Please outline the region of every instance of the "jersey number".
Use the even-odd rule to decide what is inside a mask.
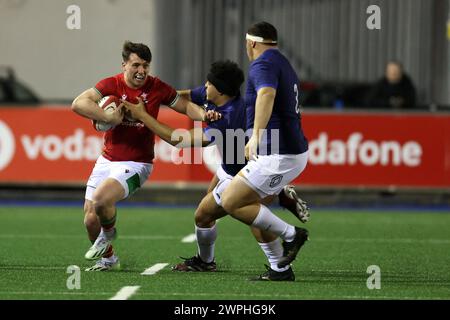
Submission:
[[[299,98],[299,92],[297,84],[294,84],[294,90],[296,102],[295,106],[295,110],[298,115],[300,113]]]

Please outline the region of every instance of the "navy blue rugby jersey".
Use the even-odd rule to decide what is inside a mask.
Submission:
[[[299,154],[308,150],[308,142],[303,132],[301,122],[301,117],[299,107],[299,94],[300,82],[296,73],[284,55],[277,49],[268,49],[250,64],[245,100],[246,103],[247,129],[252,129],[254,125],[255,110],[255,106],[258,90],[264,87],[270,87],[276,89],[276,94],[272,114],[268,122],[266,134],[263,138],[258,149],[258,154]]]
[[[223,114],[220,120],[208,123],[207,127],[204,128],[204,133],[212,143],[216,144],[222,159],[222,167],[226,173],[232,176],[236,175],[246,164],[244,150],[246,141],[245,136],[246,119],[244,102],[240,95],[229,101],[224,105],[219,107],[206,100],[206,87],[202,86],[191,90],[191,101],[198,105],[204,105],[206,110],[213,110]]]

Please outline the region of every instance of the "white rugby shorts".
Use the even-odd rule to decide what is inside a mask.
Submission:
[[[244,168],[240,172],[244,175],[245,179],[241,179],[244,181],[263,198],[264,198],[270,195],[278,195],[284,187],[301,174],[307,165],[308,157],[308,151],[304,152],[304,153],[296,155],[279,154],[267,155],[259,155],[256,160],[250,160]]]
[[[220,165],[216,172],[216,176],[217,176],[219,181],[213,190],[213,196],[216,202],[219,206],[223,206],[222,205],[221,197],[223,192],[232,180],[233,178],[234,177],[226,173],[222,167]]]
[[[152,171],[153,165],[149,163],[144,163],[129,161],[111,161],[101,156],[97,160],[87,183],[85,199],[92,201],[95,190],[102,182],[108,178],[112,178],[118,181],[122,186],[124,190],[124,199],[133,193],[145,183]]]

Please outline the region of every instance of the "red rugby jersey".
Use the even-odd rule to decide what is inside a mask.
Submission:
[[[154,146],[155,138],[154,133],[147,128],[142,122],[126,119],[125,116],[123,122],[104,134],[104,145],[102,155],[110,161],[131,161],[148,163],[152,163],[154,156]],[[135,104],[138,102],[137,97],[141,97],[145,104],[147,112],[156,119],[158,115],[160,104],[171,106],[176,103],[178,96],[176,90],[156,77],[147,76],[145,83],[141,88],[135,89],[128,87],[124,79],[124,74],[122,73],[102,80],[95,85],[95,89],[103,96],[107,96],[112,95],[123,99]]]

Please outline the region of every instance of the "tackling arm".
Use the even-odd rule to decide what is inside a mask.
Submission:
[[[126,101],[123,101],[125,108],[130,111],[132,117],[139,120],[144,123],[145,126],[156,134],[162,139],[168,143],[179,148],[206,146],[210,144],[210,142],[204,134],[202,128],[196,128],[192,129],[188,132],[185,131],[181,132],[166,125],[160,122],[146,112],[142,100],[138,97],[139,103],[137,104],[132,104]]]
[[[179,98],[175,104],[171,106],[172,109],[178,112],[186,115],[190,118],[195,121],[205,121],[206,119],[206,113],[204,109],[185,98],[186,94],[180,94]]]
[[[189,89],[185,89],[187,90],[179,90],[176,92],[180,95],[179,96],[189,101],[193,101],[191,99],[191,90]]]

